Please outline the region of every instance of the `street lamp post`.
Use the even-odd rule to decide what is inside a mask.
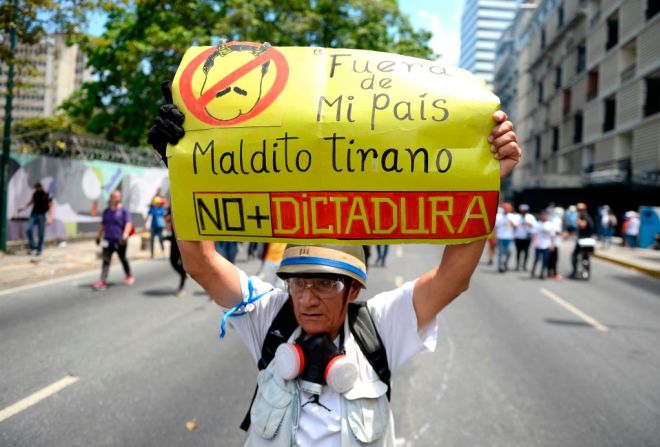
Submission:
[[[17,45],[16,18],[14,17],[10,24],[11,28],[10,37],[10,42],[9,67],[7,81],[7,94],[5,108],[4,135],[2,149],[2,155],[0,161],[0,198],[1,202],[0,211],[0,251],[7,252],[7,246],[8,204],[8,182],[9,156],[11,141],[12,108],[13,98],[14,74],[15,66],[14,59]]]

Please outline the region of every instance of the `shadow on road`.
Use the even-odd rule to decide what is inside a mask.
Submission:
[[[160,288],[158,289],[150,289],[141,291],[142,294],[148,297],[153,298],[168,297],[172,297],[176,295],[178,289],[170,288]]]
[[[593,327],[589,324],[585,322],[577,320],[573,320],[555,319],[548,318],[544,319],[545,322],[550,324],[566,326],[577,326],[581,327],[592,328]]]

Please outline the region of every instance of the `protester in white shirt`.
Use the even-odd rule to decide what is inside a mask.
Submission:
[[[539,219],[532,233],[533,243],[535,250],[535,257],[531,272],[531,277],[534,278],[538,261],[541,260],[541,270],[539,276],[540,279],[545,279],[547,272],[550,249],[554,247],[554,238],[556,235],[556,225],[552,222],[548,220],[548,214],[546,210],[542,210]]]
[[[501,211],[497,215],[495,225],[495,231],[497,240],[498,262],[498,271],[501,273],[508,271],[508,264],[510,256],[510,247],[514,237],[514,231],[516,227],[516,219],[514,214],[512,214],[512,205],[506,202],[502,204]]]
[[[520,266],[522,266],[523,271],[527,271],[527,264],[530,244],[531,242],[531,233],[536,223],[536,219],[529,211],[529,205],[525,204],[521,204],[519,207],[519,213],[514,215],[515,217],[515,229],[514,233],[516,252],[516,271],[520,271]]]

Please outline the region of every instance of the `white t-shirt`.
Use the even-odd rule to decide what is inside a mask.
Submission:
[[[409,281],[399,288],[379,294],[366,302],[386,351],[390,370],[393,375],[400,371],[401,367],[415,355],[422,352],[435,350],[437,334],[437,324],[435,320],[420,331],[417,331],[417,321],[412,302],[414,281]],[[245,315],[230,318],[229,322],[247,347],[256,364],[261,356],[261,350],[267,331],[278,312],[288,298],[288,292],[275,288],[255,277],[250,277],[253,288],[253,297],[266,292],[261,299],[248,306],[249,310]],[[301,408],[296,440],[297,446],[334,447],[341,444],[340,395],[325,385],[319,399],[320,405],[312,403]],[[243,271],[239,271],[244,302],[248,300],[248,277]],[[303,392],[300,400],[303,405],[312,397]]]
[[[556,225],[550,221],[538,221],[534,229],[534,247],[541,249],[547,249],[551,247],[554,237],[556,233]]]
[[[514,214],[513,220],[516,227],[514,231],[514,235],[515,239],[529,239],[533,229],[536,224],[536,220],[534,216],[529,213],[523,214]]]
[[[514,216],[510,213],[506,214],[502,213],[498,213],[496,219],[495,227],[496,231],[496,239],[510,240],[514,240],[514,232],[515,220]]]
[[[634,216],[633,216],[628,219],[628,221],[626,229],[626,234],[628,235],[637,236],[639,233],[640,225],[640,221],[638,217]]]

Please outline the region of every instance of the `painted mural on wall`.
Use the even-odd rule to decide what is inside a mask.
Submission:
[[[35,182],[40,182],[53,199],[53,223],[46,228],[46,239],[61,237],[97,230],[101,214],[106,207],[111,192],[118,189],[122,192],[124,207],[131,211],[134,221],[139,228],[147,215],[149,205],[158,189],[165,197],[169,197],[169,182],[166,168],[149,168],[96,160],[91,161],[48,157],[29,154],[11,153],[9,171],[8,204],[8,240],[25,239],[27,222],[31,209],[18,211],[31,200]]]

